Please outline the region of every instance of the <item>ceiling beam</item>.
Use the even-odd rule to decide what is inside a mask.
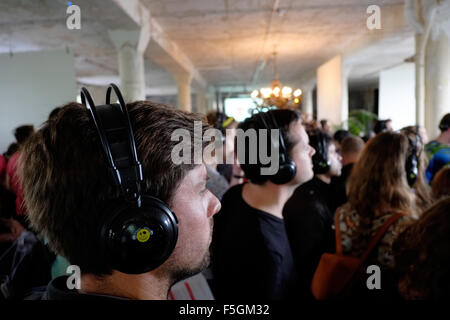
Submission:
[[[167,35],[157,21],[151,17],[150,10],[138,0],[112,0],[134,21],[141,27],[141,38],[144,38],[143,43],[149,43],[145,48],[140,48],[144,53],[145,56],[167,70],[174,75],[178,75],[187,74],[191,75],[195,86],[201,88],[207,88],[207,82],[201,75],[187,56],[182,51]],[[149,38],[149,41],[145,41],[147,37]]]

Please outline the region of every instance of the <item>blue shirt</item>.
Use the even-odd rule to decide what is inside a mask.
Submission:
[[[426,170],[426,178],[429,183],[433,178],[436,173],[443,168],[450,166],[450,146],[448,145],[442,144],[436,141],[432,141],[426,145],[425,149],[428,155],[429,162],[428,166]]]

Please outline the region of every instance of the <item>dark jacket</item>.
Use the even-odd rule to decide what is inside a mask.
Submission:
[[[319,179],[315,177],[313,179],[302,185],[297,188],[292,196],[285,205],[283,212],[288,237],[292,251],[302,297],[312,299],[310,287],[312,278],[323,253],[335,251],[335,240],[333,227],[333,213],[330,209],[330,186]]]

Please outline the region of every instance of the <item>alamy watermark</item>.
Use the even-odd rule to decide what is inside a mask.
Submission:
[[[66,281],[66,285],[69,290],[77,289],[78,291],[81,287],[81,271],[79,266],[75,265],[69,265],[66,270],[66,273],[69,274],[69,275]]]
[[[68,2],[68,6],[65,13],[69,15],[66,20],[66,25],[69,30],[80,30],[81,28],[81,10],[79,6],[77,5],[72,4],[72,2]]]
[[[208,129],[202,134],[202,121],[194,121],[194,137],[191,137],[190,131],[186,129],[177,129],[172,132],[171,141],[180,142],[175,145],[171,151],[171,159],[173,163],[177,165],[184,164],[198,164],[214,162],[221,164],[233,164],[235,159],[227,154],[224,160],[221,133],[219,129]],[[236,137],[236,150],[234,151],[240,164],[259,164],[263,165],[260,170],[260,175],[273,175],[277,173],[279,169],[279,137],[280,133],[279,129],[250,129],[244,130],[240,129],[236,129],[235,133]],[[226,135],[233,134],[232,130],[226,129]],[[203,148],[205,142],[208,144]],[[270,151],[267,147],[270,146]]]
[[[369,290],[375,290],[373,289],[380,290],[381,288],[381,270],[379,266],[375,265],[369,265],[366,270],[366,273],[371,275],[367,278],[366,283],[366,285]]]
[[[371,15],[367,18],[366,23],[366,25],[369,30],[380,29],[381,29],[381,10],[379,6],[377,5],[371,5],[367,7],[366,13]]]

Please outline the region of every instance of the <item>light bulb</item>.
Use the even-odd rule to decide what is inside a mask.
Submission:
[[[257,98],[259,94],[258,90],[253,90],[251,94],[251,96],[253,99]]]
[[[275,87],[272,91],[275,96],[278,97],[280,93],[281,89],[277,86],[278,87]]]
[[[284,86],[282,90],[282,94],[284,97],[288,97],[290,96],[292,92],[292,88],[286,86],[285,87]]]
[[[300,89],[296,89],[298,90],[295,90],[293,94],[294,94],[295,97],[300,97],[298,96],[302,95],[302,90]]]
[[[271,88],[262,88],[260,91],[260,92],[264,99],[265,98],[269,98],[272,93],[272,92]]]

